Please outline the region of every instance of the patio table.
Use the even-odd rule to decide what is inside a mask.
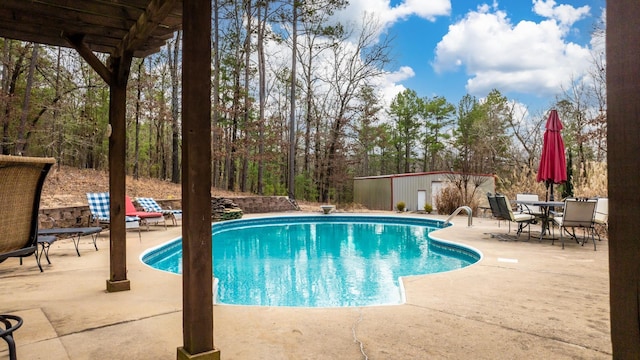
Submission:
[[[542,241],[544,234],[549,230],[549,224],[552,220],[551,212],[553,208],[559,207],[563,208],[565,204],[559,201],[545,201],[541,200],[537,201],[529,200],[516,200],[516,203],[519,204],[529,206],[538,206],[541,210],[541,214],[538,216],[541,222],[542,229],[540,235],[539,241]]]

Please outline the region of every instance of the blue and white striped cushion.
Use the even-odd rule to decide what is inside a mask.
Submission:
[[[90,210],[93,216],[99,220],[99,221],[108,222],[110,221],[110,205],[109,192],[103,193],[88,193],[86,194],[89,205]],[[136,216],[125,216],[125,222],[135,222],[140,220],[140,218]]]
[[[88,193],[86,194],[89,206],[91,212],[94,217],[101,221],[109,221],[110,217],[109,209],[110,207],[109,193]]]
[[[165,214],[180,214],[183,212],[180,210],[170,210],[162,209],[158,203],[152,198],[143,198],[139,197],[135,199],[139,205],[147,212],[157,212]]]

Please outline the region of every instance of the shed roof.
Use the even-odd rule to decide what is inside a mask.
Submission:
[[[354,180],[377,179],[391,178],[408,177],[420,176],[437,175],[462,175],[462,172],[448,171],[433,171],[431,172],[404,173],[396,174],[392,174],[372,176],[356,177],[355,176]],[[468,175],[475,176],[494,177],[494,174],[465,174]]]

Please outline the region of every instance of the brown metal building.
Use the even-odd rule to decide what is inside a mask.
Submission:
[[[407,211],[422,211],[425,204],[431,204],[435,212],[436,206],[434,200],[435,196],[454,179],[461,177],[462,173],[454,172],[444,172],[427,172],[361,177],[354,178],[354,202],[363,205],[372,210],[394,210],[399,201],[405,202]],[[493,175],[483,174],[466,174],[471,178],[483,181],[476,191],[481,201],[487,198],[483,196],[488,192],[495,192],[495,179]],[[470,185],[471,191],[474,186]]]

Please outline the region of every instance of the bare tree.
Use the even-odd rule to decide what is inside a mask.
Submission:
[[[264,47],[267,28],[268,13],[270,0],[260,2],[257,13],[257,49],[258,63],[259,91],[258,97],[259,99],[258,131],[258,147],[257,170],[257,180],[256,191],[258,195],[263,195],[264,185],[264,163],[265,145],[264,141],[265,123],[266,89],[266,66],[265,51]]]
[[[523,112],[519,115],[516,111],[516,104],[512,101],[508,106],[507,110],[510,115],[505,118],[507,125],[507,133],[511,135],[512,141],[511,150],[507,152],[508,157],[503,158],[506,166],[517,169],[526,173],[526,177],[533,177],[537,170],[537,161],[541,151],[543,130],[546,119],[542,114],[534,115],[530,115],[527,119],[527,114]]]
[[[352,119],[354,103],[358,95],[360,89],[374,79],[383,74],[384,67],[389,61],[390,39],[386,37],[379,39],[380,29],[380,22],[369,14],[364,14],[360,25],[357,30],[345,31],[340,40],[336,42],[342,44],[331,48],[332,69],[324,79],[330,90],[332,104],[326,110],[331,122],[328,127],[327,142],[325,157],[326,171],[322,171],[318,180],[320,187],[320,201],[329,201],[329,191],[336,180],[344,174],[346,163],[339,161],[339,157],[344,155],[343,142],[345,129]]]

